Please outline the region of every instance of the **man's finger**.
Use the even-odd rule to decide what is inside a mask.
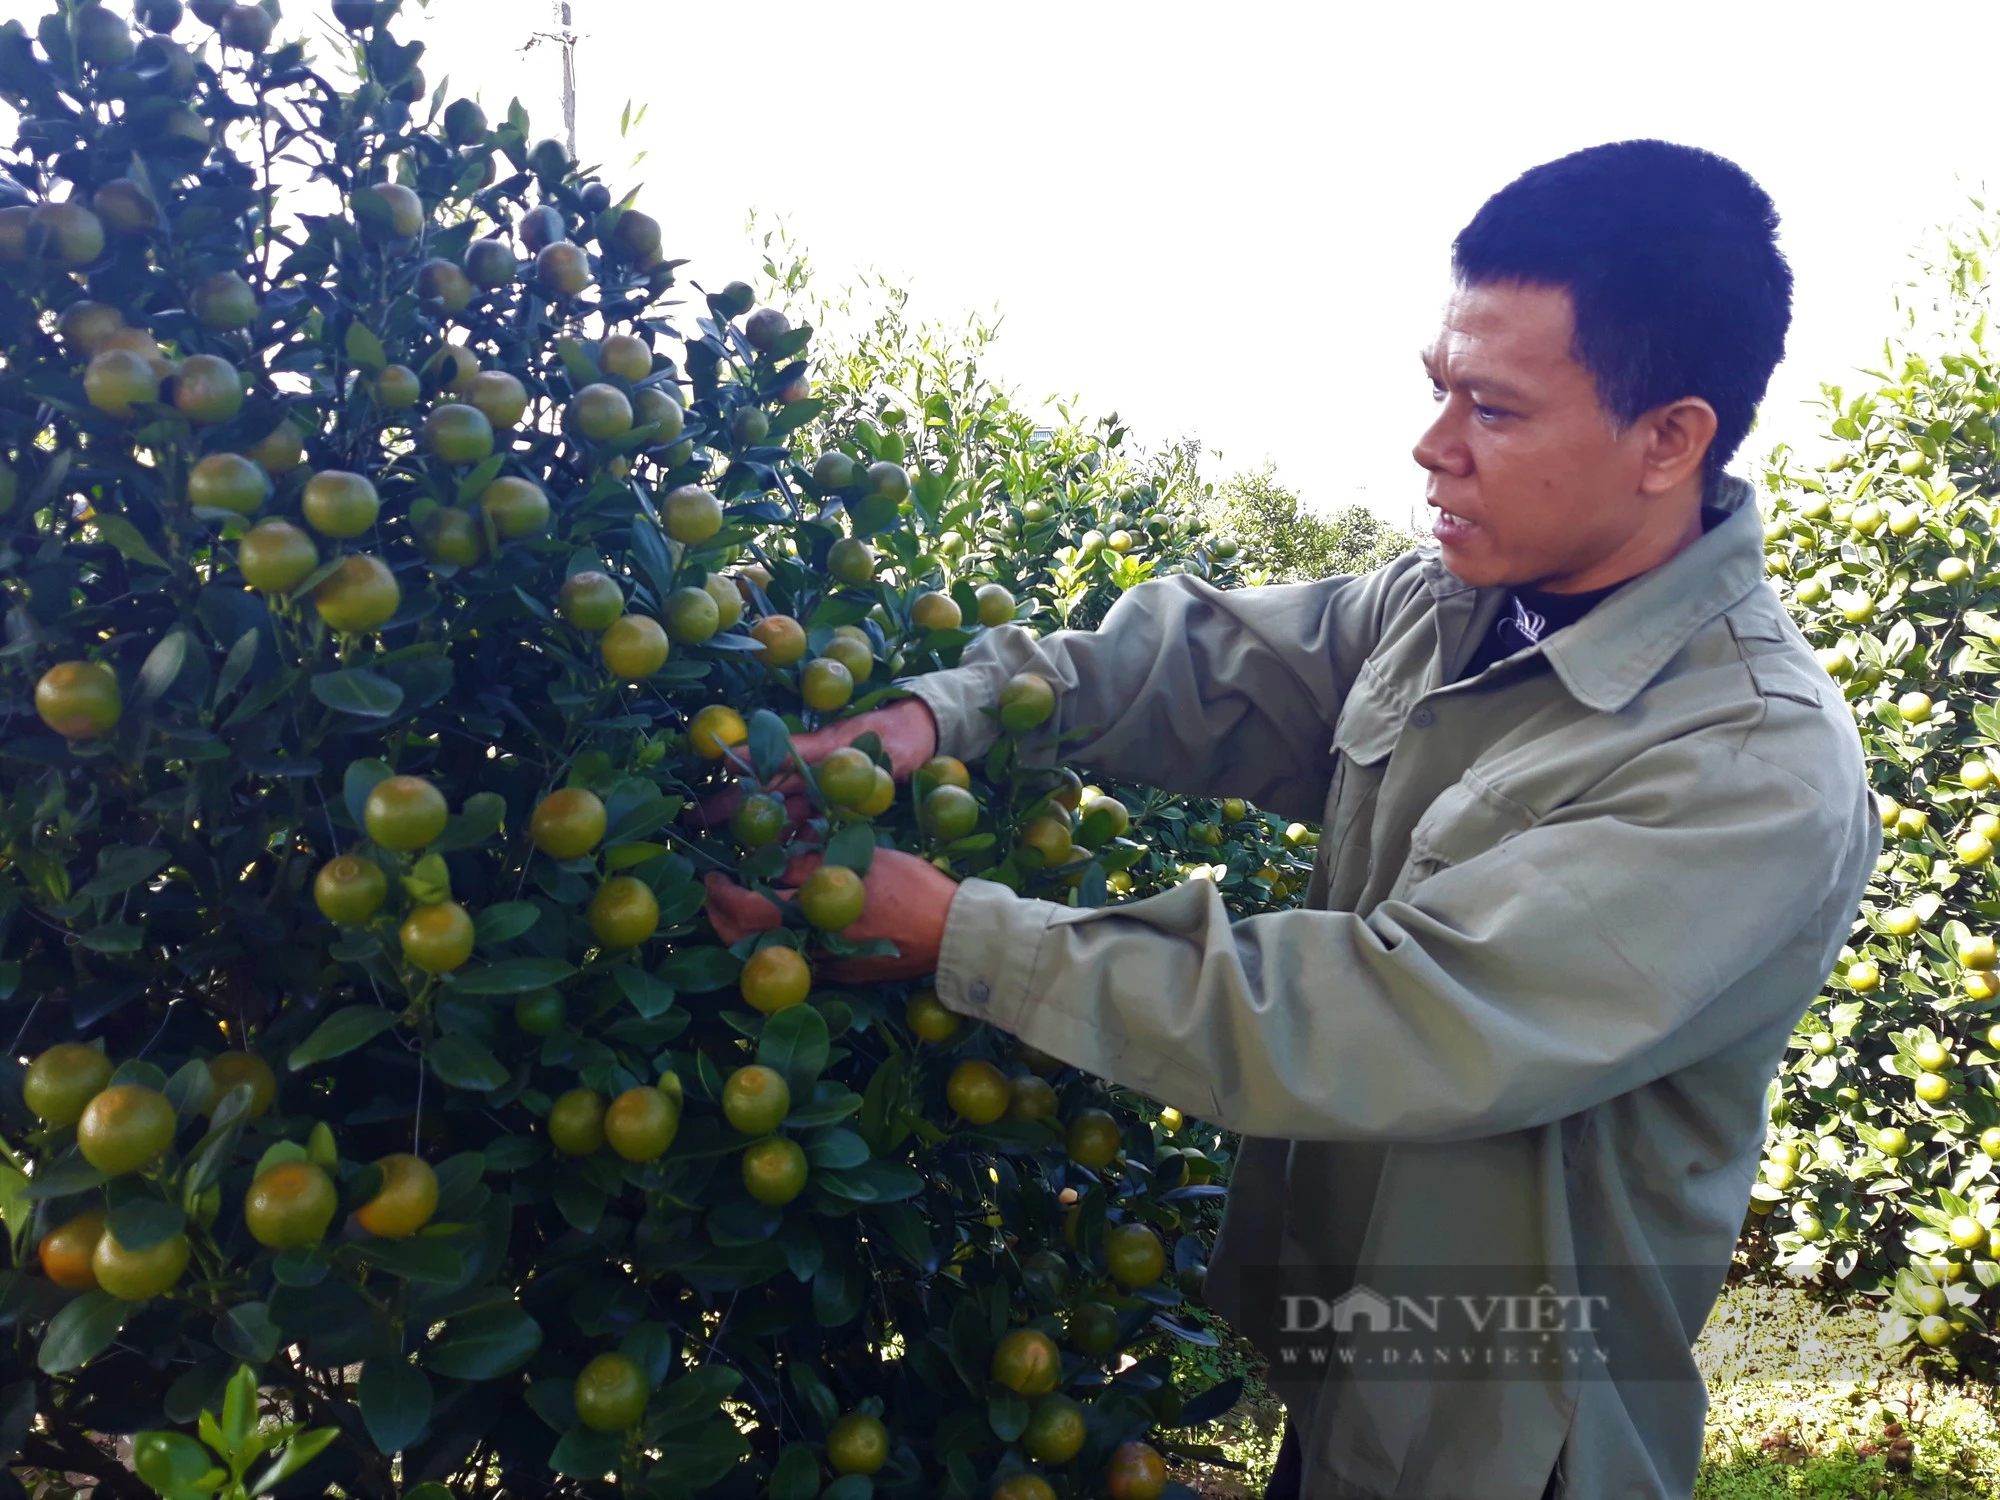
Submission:
[[[818,869],[823,861],[823,855],[815,850],[793,855],[780,877],[784,885],[795,888],[799,886]]]
[[[858,731],[844,731],[840,726],[831,726],[795,735],[793,743],[800,758],[809,765],[816,764],[837,749],[842,748],[858,735]]]
[[[827,978],[838,983],[872,983],[920,977],[923,972],[912,968],[911,961],[898,957],[883,957],[835,960],[824,965],[824,973]]]
[[[704,829],[721,827],[730,821],[741,802],[741,792],[732,786],[695,801],[683,812],[683,817],[694,826]]]
[[[703,878],[708,894],[707,906],[711,922],[725,941],[733,943],[749,933],[768,930],[782,925],[783,915],[771,897],[748,890],[720,872],[712,872]]]
[[[743,794],[738,787],[729,787],[691,804],[684,815],[695,826],[710,830],[727,826],[741,803]],[[812,816],[814,811],[810,800],[802,789],[785,796],[785,805],[788,821],[794,830],[804,825]],[[796,778],[787,778],[795,787],[800,785]]]

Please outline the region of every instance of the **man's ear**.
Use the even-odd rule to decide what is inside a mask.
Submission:
[[[1692,479],[1697,480],[1719,423],[1711,404],[1699,397],[1686,397],[1654,409],[1640,418],[1637,425],[1645,436],[1640,491],[1653,496],[1671,492]]]

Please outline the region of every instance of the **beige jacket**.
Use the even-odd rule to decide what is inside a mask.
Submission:
[[[1058,685],[1057,731],[1089,730],[1070,757],[1093,769],[1191,794],[1234,797],[1324,828],[1305,908],[1233,922],[1206,880],[1110,909],[1071,909],[970,880],[953,903],[937,982],[943,1001],[1060,1058],[1244,1135],[1205,1297],[1266,1349],[1304,1443],[1308,1499],[1536,1500],[1559,1454],[1567,1493],[1591,1500],[1685,1500],[1695,1483],[1708,1395],[1689,1352],[1726,1277],[1765,1135],[1767,1090],[1796,1022],[1826,980],[1851,929],[1882,838],[1850,713],[1764,578],[1760,521],[1747,483],[1725,478],[1710,502],[1728,516],[1666,565],[1629,582],[1576,624],[1462,682],[1453,682],[1505,598],[1456,579],[1425,546],[1368,575],[1228,592],[1179,576],[1132,588],[1094,632],[991,631],[956,670],[906,681],[937,715],[943,751],[969,757],[993,741],[987,706],[1008,674],[1032,669]],[[1466,1369],[1464,1341],[1382,1379],[1347,1366],[1289,1367],[1313,1303],[1275,1304],[1281,1268],[1335,1289],[1378,1281],[1447,1291],[1505,1265],[1571,1303],[1614,1363]],[[1514,1335],[1450,1300],[1451,1329],[1486,1351]]]

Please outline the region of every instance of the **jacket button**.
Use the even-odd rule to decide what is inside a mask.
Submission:
[[[967,991],[966,998],[973,1004],[982,1006],[988,1003],[990,996],[990,988],[983,980],[971,985]]]
[[[1420,706],[1414,710],[1411,716],[1411,723],[1418,728],[1429,728],[1435,721],[1435,712],[1427,706]]]

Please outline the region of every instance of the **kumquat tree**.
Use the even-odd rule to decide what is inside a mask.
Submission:
[[[0,1014],[19,1033],[4,1091],[5,1331],[0,1427],[20,1476],[80,1475],[104,1494],[1064,1496],[1172,1494],[1165,1462],[1236,1390],[1176,1390],[1167,1347],[1191,1337],[1218,1135],[952,1016],[922,987],[831,984],[875,849],[892,845],[1056,899],[1100,902],[1150,857],[1127,803],[1018,758],[1012,732],[977,766],[938,759],[899,789],[868,742],[806,770],[790,736],[884,699],[896,677],[952,663],[979,631],[1038,608],[947,534],[1018,503],[880,423],[827,424],[807,373],[812,331],[735,281],[708,290],[668,256],[660,224],[527,126],[430,91],[386,4],[337,3],[356,77],[339,87],[278,33],[274,7],[145,0],[134,11],[74,2],[0,29],[0,89],[23,120],[0,181]],[[769,882],[801,848],[825,857],[782,928],[725,948],[704,919],[702,874]],[[1015,734],[1047,716],[1048,684],[1023,679],[994,708]],[[1083,558],[1098,512],[1056,495],[1048,535]],[[791,773],[809,799],[798,831],[773,785]],[[691,814],[733,788],[726,824]]]

